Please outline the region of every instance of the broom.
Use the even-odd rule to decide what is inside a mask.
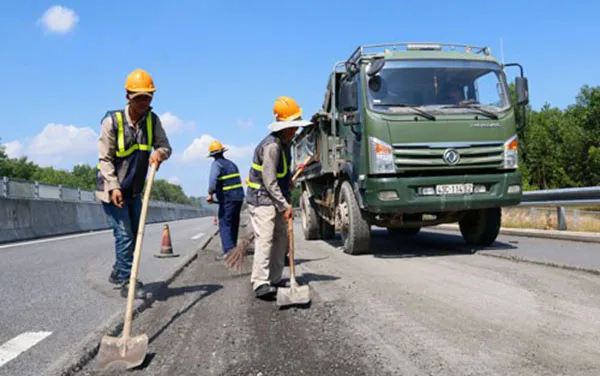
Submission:
[[[253,229],[250,234],[246,237],[235,247],[226,255],[224,262],[226,267],[233,269],[237,271],[242,271],[243,267],[245,256],[250,245],[253,241],[255,237]],[[313,154],[310,154],[300,166],[292,178],[292,183],[294,183],[297,178],[305,169],[307,165],[313,157]]]

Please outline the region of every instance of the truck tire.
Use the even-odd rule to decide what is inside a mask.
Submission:
[[[489,246],[494,243],[499,233],[501,225],[501,217],[502,215],[501,208],[491,208],[487,209],[475,210],[471,211],[459,221],[460,230],[463,237],[467,244],[477,246]]]
[[[301,215],[302,227],[305,240],[314,240],[319,239],[320,232],[319,219],[316,209],[310,199],[309,194],[307,190],[303,190],[300,200],[301,211]]]
[[[349,182],[344,181],[341,186],[336,213],[340,221],[341,234],[344,252],[348,254],[355,255],[371,253],[370,247],[371,239],[371,234],[370,225],[363,219],[353,191]]]

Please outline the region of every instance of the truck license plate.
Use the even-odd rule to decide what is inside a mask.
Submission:
[[[473,193],[473,184],[469,183],[465,184],[454,184],[436,185],[436,195],[452,195],[469,194]]]

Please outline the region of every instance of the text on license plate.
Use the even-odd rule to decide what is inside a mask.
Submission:
[[[436,195],[444,195],[465,194],[469,194],[473,193],[473,184],[469,183],[465,184],[452,184],[436,185]]]

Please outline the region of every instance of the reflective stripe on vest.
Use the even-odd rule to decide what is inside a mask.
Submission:
[[[286,159],[285,152],[282,152],[283,162],[283,170],[281,173],[277,173],[276,175],[278,179],[285,177],[288,172],[287,157]],[[248,186],[254,189],[260,189],[261,185],[260,184],[249,181],[248,182]],[[263,170],[262,166],[255,163],[252,163],[252,168],[260,172]]]
[[[117,118],[118,144],[118,149],[116,152],[116,156],[121,158],[126,157],[133,153],[135,150],[148,151],[152,150],[153,133],[152,132],[152,115],[150,114],[147,115],[146,123],[147,129],[147,144],[140,144],[136,143],[126,150],[125,149],[125,142],[124,131],[123,118],[121,112],[116,112],[115,114]]]
[[[223,186],[222,190],[225,191],[227,191],[238,188],[242,188],[244,186],[240,183],[239,184],[229,185],[227,186]],[[233,174],[225,175],[217,178],[217,180],[225,180],[238,177],[240,176],[240,173],[235,173]]]

